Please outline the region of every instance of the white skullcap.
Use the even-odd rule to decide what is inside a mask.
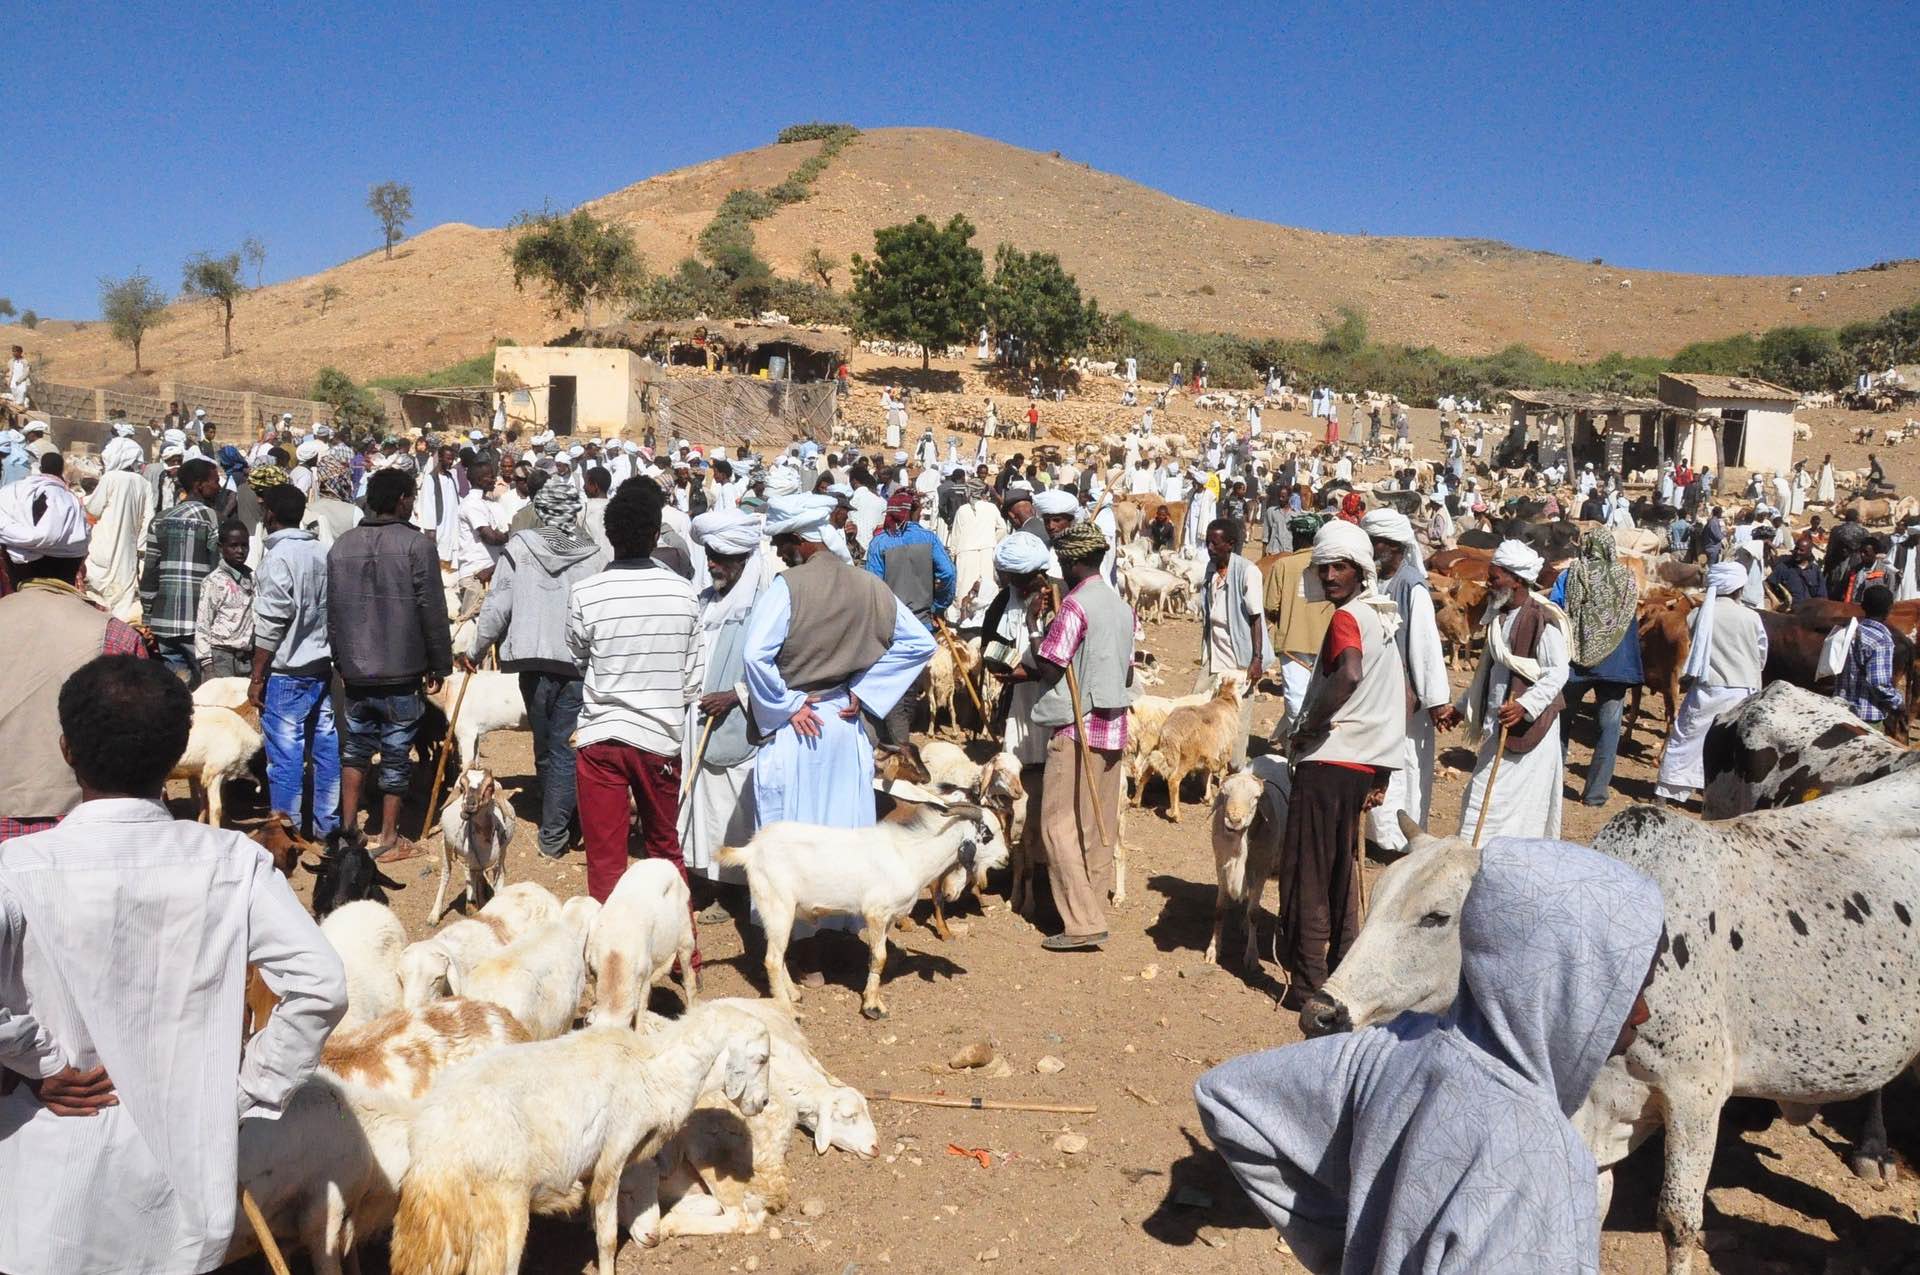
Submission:
[[[312,431],[315,437],[323,439],[331,438],[333,433],[331,426],[323,422],[315,424]]]
[[[1529,585],[1535,582],[1544,566],[1544,558],[1523,542],[1516,540],[1504,540],[1497,548],[1492,559],[1493,564],[1511,572]]]
[[[585,449],[583,446],[576,444],[567,449],[567,455],[575,458],[579,458],[585,454]]]
[[[639,443],[630,440],[623,443],[622,447],[625,452],[630,455],[636,454],[640,451]]]
[[[293,413],[289,411],[281,414],[280,420],[284,422],[291,422],[293,418]]]
[[[535,434],[530,441],[533,446],[540,447],[554,441],[555,435],[553,431],[547,430]]]
[[[908,458],[908,454],[903,450],[896,450],[894,453],[894,461],[898,464],[902,464],[906,462]]]
[[[767,535],[793,534],[804,540],[824,543],[824,532],[829,516],[838,504],[832,496],[795,493],[778,497],[770,501],[765,531]]]
[[[729,556],[745,554],[757,549],[761,541],[761,519],[738,509],[708,511],[691,520],[691,533],[696,542],[711,552]]]
[[[1369,537],[1388,540],[1409,545],[1416,544],[1415,534],[1410,522],[1405,516],[1390,508],[1381,508],[1366,513],[1360,521],[1360,527]]]
[[[60,480],[49,475],[35,474],[0,488],[0,540],[12,562],[25,563],[44,557],[71,559],[83,557],[87,553],[89,530],[81,500]],[[36,520],[33,506],[44,497],[44,507]]]
[[[31,420],[25,425],[23,433],[29,436],[37,432],[43,433],[48,431],[49,423],[42,420]]]
[[[1045,542],[1031,533],[1017,530],[999,542],[994,551],[994,563],[1000,570],[1013,574],[1026,574],[1046,569],[1051,562],[1051,554]]]
[[[550,463],[557,467],[562,465],[572,468],[574,458],[569,452],[561,451],[552,456]],[[544,459],[542,463],[547,463]]]
[[[128,437],[116,437],[107,443],[100,454],[104,472],[135,469],[144,458],[144,453],[138,444]]]
[[[770,501],[779,497],[800,494],[801,481],[798,473],[789,467],[781,466],[773,469],[765,479],[763,490],[765,495]]]
[[[486,440],[486,435],[482,430],[475,429],[469,431],[467,436],[469,441],[478,442],[482,442]]]
[[[1034,495],[1033,500],[1036,512],[1042,516],[1056,516],[1073,514],[1078,511],[1079,503],[1074,493],[1058,488],[1051,488]]]
[[[207,416],[206,409],[202,408],[196,408],[194,414],[196,418]]]
[[[1710,591],[1716,594],[1728,594],[1737,592],[1744,588],[1749,579],[1749,569],[1737,563],[1723,561],[1710,567],[1707,576],[1707,585]]]
[[[321,442],[316,439],[307,439],[296,446],[296,460],[302,462],[316,460],[326,453],[326,449]]]
[[[160,456],[163,461],[172,458],[183,458],[185,454],[185,447],[180,444],[168,443],[160,450]]]
[[[163,442],[168,445],[184,449],[187,439],[185,432],[178,429],[168,429],[162,434]]]

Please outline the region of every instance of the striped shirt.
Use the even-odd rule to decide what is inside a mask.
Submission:
[[[705,654],[698,627],[699,605],[691,585],[676,573],[651,560],[626,560],[576,582],[570,591],[567,643],[584,676],[584,697],[575,740],[577,747],[610,740],[662,755],[679,755],[686,706],[698,697],[705,677]]]

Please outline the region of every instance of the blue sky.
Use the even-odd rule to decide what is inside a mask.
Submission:
[[[1317,230],[1486,237],[1627,266],[1711,272],[1816,273],[1920,254],[1920,83],[1912,64],[1913,8],[1900,4],[1366,6],[920,3],[783,5],[387,4],[88,5],[40,0],[8,15],[4,154],[9,196],[0,210],[0,294],[49,316],[96,314],[98,277],[143,268],[171,290],[190,251],[234,248],[249,231],[266,240],[268,281],[313,272],[378,245],[365,191],[389,177],[413,184],[416,230],[448,220],[498,226],[524,208],[572,205],[654,173],[770,141],[781,125],[811,119],[956,128],[1063,155],[1223,210]]]

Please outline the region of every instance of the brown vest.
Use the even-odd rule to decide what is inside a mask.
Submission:
[[[877,662],[890,649],[897,611],[894,595],[877,575],[845,564],[824,549],[805,562],[784,572],[791,604],[789,626],[775,663],[789,689],[809,693],[843,686]]]
[[[77,780],[58,750],[61,731],[56,708],[60,689],[70,675],[102,652],[109,617],[74,591],[57,585],[31,583],[0,601],[0,649],[7,652],[7,691],[0,701],[0,785],[0,817],[27,819],[65,816],[81,799]]]
[[[1552,622],[1547,609],[1530,593],[1526,593],[1518,604],[1518,614],[1509,644],[1511,654],[1532,659],[1542,629]],[[1536,747],[1564,706],[1564,695],[1557,695],[1544,711],[1518,734],[1508,733],[1506,750],[1516,754],[1527,753]],[[1534,683],[1516,673],[1511,673],[1508,691],[1509,703],[1530,689]]]

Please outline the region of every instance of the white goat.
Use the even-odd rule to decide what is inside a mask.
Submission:
[[[507,928],[502,942],[511,942],[540,922],[557,918],[561,911],[561,902],[545,886],[529,881],[502,887],[480,910],[481,919],[495,918]]]
[[[722,865],[745,868],[754,906],[761,916],[767,940],[766,969],[773,996],[790,1009],[798,998],[784,960],[794,919],[839,915],[862,917],[871,962],[862,996],[862,1013],[872,1020],[888,1014],[878,992],[892,923],[911,909],[921,892],[959,867],[970,873],[1006,865],[1008,853],[1003,834],[995,833],[991,813],[977,806],[956,804],[948,809],[909,805],[900,807],[893,818],[867,828],[845,829],[780,821],[763,828],[743,847],[722,849],[717,856]]]
[[[191,697],[195,705],[215,706],[237,709],[248,702],[250,678],[234,676],[204,679],[193,691]]]
[[[439,997],[450,995],[450,972],[457,967],[463,971],[503,949],[511,939],[511,931],[500,919],[484,914],[476,918],[459,921],[424,939],[408,945],[401,954],[400,973],[403,1005],[408,1008],[422,1007]]]
[[[463,971],[449,967],[448,982],[456,995],[491,1002],[510,1011],[535,1040],[550,1040],[571,1028],[586,984],[586,943],[594,909],[575,909],[570,906],[559,918],[539,923],[510,946]]]
[[[400,964],[407,941],[403,926],[386,905],[368,899],[346,904],[330,913],[320,924],[321,931],[340,958],[345,969],[349,1006],[335,1031],[352,1029],[403,1007]]]
[[[345,1081],[405,1098],[422,1098],[443,1068],[503,1045],[527,1042],[530,1038],[525,1028],[504,1008],[488,1002],[450,998],[416,1009],[395,1011],[353,1030],[335,1031],[322,1050],[321,1068]]]
[[[458,719],[452,723],[461,764],[473,765],[478,762],[480,741],[489,732],[503,729],[530,730],[517,674],[484,670],[469,674],[456,671],[446,678],[441,690],[429,697],[451,720],[454,709],[458,704]]]
[[[588,1202],[595,1231],[598,1275],[613,1275],[618,1242],[621,1177],[629,1161],[651,1157],[684,1125],[711,1073],[720,1070],[723,1092],[744,1114],[757,1114],[767,1104],[770,1043],[766,1028],[736,1011],[701,1006],[647,1039],[623,1027],[593,1027],[557,1040],[503,1048],[449,1070],[421,1104],[408,1139],[411,1164],[403,1185],[391,1251],[393,1275],[451,1275],[518,1271],[531,1211],[566,1211]],[[658,1227],[658,1200],[641,1180],[638,1224],[646,1234]]]
[[[439,884],[426,923],[436,925],[451,903],[447,896],[455,854],[466,864],[465,897],[469,906],[484,906],[506,880],[508,848],[517,825],[510,800],[518,791],[501,787],[491,772],[470,760],[459,776],[440,815],[441,846]]]
[[[1271,755],[1253,759],[1250,769],[1237,771],[1222,783],[1212,814],[1212,837],[1217,883],[1213,925],[1203,960],[1217,965],[1219,944],[1230,904],[1240,907],[1245,935],[1243,963],[1248,970],[1257,968],[1254,919],[1267,881],[1274,873],[1290,801],[1291,776],[1284,758]]]
[[[248,775],[251,759],[262,749],[264,740],[258,725],[258,713],[248,705],[239,710],[211,705],[195,705],[187,747],[167,778],[188,781],[194,802],[204,805],[207,821],[214,827],[222,826],[224,817],[222,784]]]
[[[590,1021],[595,1025],[612,1024],[631,1026],[643,1011],[651,986],[667,981],[676,959],[682,971],[682,994],[689,1008],[698,1002],[698,979],[693,966],[695,947],[689,889],[675,865],[663,859],[646,859],[630,864],[590,926],[588,966],[594,977],[595,995]]]

